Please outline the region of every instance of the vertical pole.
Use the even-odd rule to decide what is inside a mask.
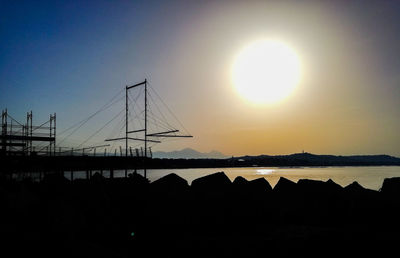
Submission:
[[[31,131],[30,126],[30,112],[27,113],[27,118],[26,127],[27,127],[25,136],[27,137],[25,141],[24,140],[25,144],[24,151],[29,152],[30,146],[30,139],[29,141],[28,136],[32,136],[30,134]]]
[[[22,147],[22,154],[25,155],[27,154],[29,146],[29,140],[28,138],[30,134],[30,128],[29,130],[30,120],[30,114],[31,113],[27,112],[27,118],[25,126],[26,127],[24,133],[25,140],[23,141],[24,145],[24,147]],[[12,119],[11,121],[11,127],[12,125]],[[11,132],[10,133],[11,135]]]
[[[26,136],[26,125],[22,125],[22,135],[25,136]],[[23,143],[26,143],[26,140],[23,140]],[[7,134],[7,131],[6,132]]]
[[[29,130],[30,125],[29,118],[29,113],[27,113],[27,121],[25,125],[25,132],[24,136],[26,137],[24,141],[25,146],[22,149],[23,155],[25,155],[28,151],[29,144],[29,140],[28,138],[30,134],[30,128]],[[12,124],[12,119],[11,122]]]
[[[50,113],[50,139],[52,136],[52,116]],[[51,153],[51,148],[52,144],[51,140],[49,145],[50,149],[50,150],[48,154]]]
[[[27,112],[26,129],[26,131],[24,135],[27,138],[24,141],[25,146],[22,149],[23,153],[28,152],[29,148],[29,141],[28,137],[30,133],[29,127],[30,123],[30,114],[31,113]]]
[[[33,133],[33,114],[31,109],[30,116],[30,133],[31,139],[29,145],[30,143],[30,151],[32,154],[33,148],[33,143],[32,139]]]
[[[126,108],[125,117],[126,123],[125,125],[126,129],[125,146],[125,151],[126,149],[125,155],[127,158],[128,154],[128,86],[126,86]]]
[[[4,136],[4,112],[2,109],[2,135]],[[6,151],[4,149],[5,143],[4,142],[4,138],[2,140],[2,151]]]
[[[5,113],[5,132],[6,136],[8,134],[7,130],[8,126],[8,112],[6,108]],[[7,151],[7,139],[5,140],[6,144],[6,147],[5,147]],[[9,148],[8,149],[9,151]]]
[[[104,152],[104,156],[107,156],[107,149],[105,147]]]
[[[5,130],[5,112],[6,111],[2,110],[2,134],[5,138],[6,133]],[[2,140],[2,152],[3,150],[5,154],[6,151],[6,146],[5,148],[6,144],[5,139],[4,137]]]
[[[5,135],[7,135],[7,124],[8,116],[7,109],[5,109],[5,115],[4,113],[5,119],[4,127]],[[5,150],[7,150],[7,140],[5,140]]]
[[[145,160],[144,158],[145,163],[146,163],[147,153],[147,79],[145,79],[145,137],[144,135],[145,143],[144,141],[145,147],[144,145],[145,151],[144,149]],[[144,177],[147,178],[146,164],[145,164],[144,165]]]
[[[27,128],[26,135],[23,135],[27,137],[25,141],[24,141],[25,143],[25,147],[23,147],[24,151],[29,152],[30,146],[30,139],[29,141],[28,136],[30,136],[30,114],[31,113],[27,112],[27,119],[26,126]]]
[[[128,155],[128,86],[126,86],[126,103],[125,122],[126,131],[125,144],[125,156],[127,159]],[[125,177],[127,177],[127,167],[125,163]],[[121,155],[122,157],[122,152]]]
[[[12,135],[12,124],[13,120],[11,120],[10,123],[10,135]],[[22,150],[24,150],[24,147],[22,147]]]
[[[53,137],[54,135],[53,149],[54,155],[55,157],[56,149],[56,114],[55,112],[53,116],[54,122],[54,130]]]

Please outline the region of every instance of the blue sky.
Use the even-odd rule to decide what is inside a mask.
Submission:
[[[159,150],[170,150],[191,147],[202,151],[219,150],[229,155],[250,154],[283,154],[306,150],[311,152],[341,154],[365,153],[370,154],[385,153],[400,156],[400,120],[400,74],[400,4],[395,1],[301,1],[144,1],[0,1],[0,108],[7,108],[13,116],[23,121],[27,111],[33,110],[37,123],[45,121],[50,113],[57,112],[59,131],[89,116],[125,86],[147,78],[195,138],[160,145]],[[289,43],[300,55],[304,64],[304,79],[294,97],[280,106],[273,107],[248,105],[234,92],[229,76],[230,66],[237,52],[249,42],[272,35]],[[109,119],[104,117],[93,124],[93,128],[84,129],[74,137],[83,140],[92,129]]]

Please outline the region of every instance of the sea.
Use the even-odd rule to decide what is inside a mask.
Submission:
[[[197,178],[202,177],[217,172],[224,172],[232,182],[238,176],[242,176],[248,180],[252,180],[263,177],[269,182],[273,188],[281,176],[295,182],[301,179],[308,179],[326,181],[330,179],[344,187],[356,181],[365,188],[376,190],[380,189],[385,178],[400,177],[400,166],[343,166],[341,167],[335,166],[333,167],[239,167],[217,168],[163,169],[151,169],[147,170],[147,176],[151,182],[171,173],[174,173],[188,181],[189,184]],[[113,172],[115,177],[123,177],[125,173],[124,169]],[[86,178],[86,173],[82,171],[74,174],[74,178]],[[103,175],[108,178],[109,174],[106,170]],[[65,177],[70,178],[70,173],[65,172]],[[139,170],[136,172],[143,175],[143,171]],[[128,169],[128,174],[134,172]]]

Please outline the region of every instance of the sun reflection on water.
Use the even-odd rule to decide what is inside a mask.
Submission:
[[[256,172],[257,175],[268,175],[272,174],[275,170],[273,169],[257,169]]]

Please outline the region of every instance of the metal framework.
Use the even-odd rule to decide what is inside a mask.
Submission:
[[[148,139],[148,137],[156,138],[169,137],[194,137],[190,135],[170,135],[173,133],[179,132],[179,130],[173,130],[155,133],[148,134],[148,128],[147,123],[148,125],[147,111],[148,113],[147,86],[148,86],[147,79],[143,80],[145,81],[130,86],[126,85],[125,90],[125,137],[122,137],[110,139],[106,139],[105,141],[112,141],[125,140],[125,154],[128,158],[128,148],[132,154],[131,148],[128,143],[129,140],[142,141],[144,142],[144,156],[143,151],[141,156],[148,157],[148,149],[151,156],[152,154],[151,148],[147,148],[147,143],[150,142],[157,143],[161,143],[161,141],[157,139]],[[144,124],[144,128],[136,130],[129,131],[128,124],[129,105],[128,102],[128,92],[129,90],[140,86],[144,87],[144,118],[145,122]],[[129,137],[129,133],[144,132],[144,138],[137,138]],[[146,167],[144,170],[144,175],[146,178]],[[137,157],[139,153],[137,149],[136,151]]]
[[[33,126],[33,115],[32,111],[28,112],[25,124],[21,123],[15,119],[8,113],[7,109],[2,111],[2,119],[0,140],[1,144],[1,151],[2,155],[35,155],[40,154],[51,155],[55,155],[56,137],[56,114],[50,114],[50,119],[44,123],[38,126]]]

